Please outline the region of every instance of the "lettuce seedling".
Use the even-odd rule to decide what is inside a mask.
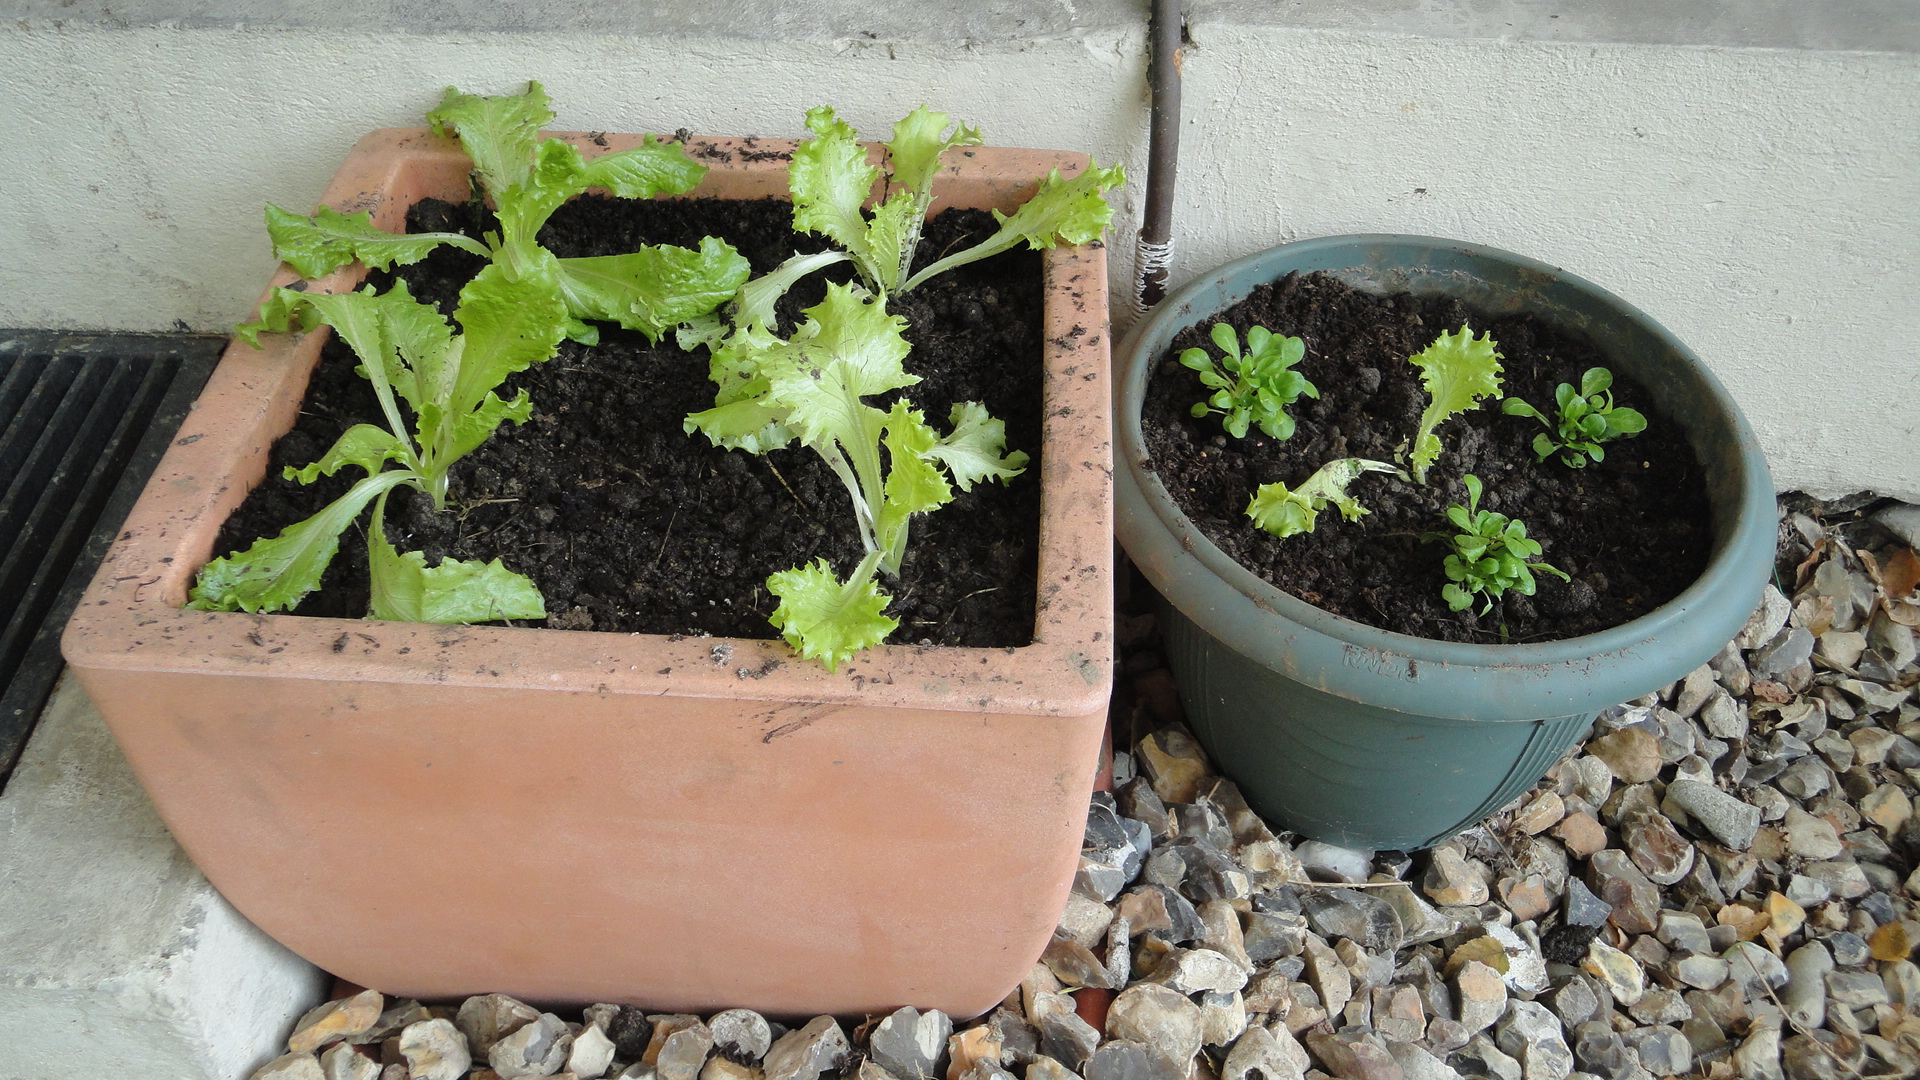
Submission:
[[[788,341],[756,326],[737,330],[713,355],[710,372],[719,388],[715,408],[687,417],[685,430],[704,432],[715,445],[761,453],[798,441],[818,453],[845,486],[866,555],[845,581],[838,580],[824,559],[770,576],[766,587],[780,602],[770,619],[796,651],[833,669],[860,649],[880,643],[898,624],[883,612],[890,598],[877,587],[877,572],[899,573],[912,517],[951,502],[953,485],[966,492],[980,479],[1008,480],[1022,472],[1028,456],[1004,450],[1004,425],[976,402],[957,403],[950,412],[951,432],[943,437],[903,401],[884,411],[863,400],[920,382],[902,367],[910,347],[901,334],[906,320],[885,310],[884,302],[854,285],[830,285],[824,302],[805,312],[805,320]]]
[[[789,178],[795,230],[822,234],[838,245],[839,251],[797,256],[741,294],[736,307],[734,325],[770,325],[773,302],[800,276],[836,262],[852,261],[870,290],[880,296],[908,291],[940,273],[1005,251],[1024,241],[1032,250],[1092,242],[1103,234],[1113,213],[1101,194],[1125,181],[1123,168],[1092,166],[1067,180],[1054,168],[1033,197],[1009,215],[993,211],[1000,228],[984,242],[940,259],[916,273],[910,273],[942,155],[951,148],[980,145],[980,130],[959,123],[948,133],[949,116],[922,105],[895,125],[883,168],[870,163],[854,129],[825,105],[809,110],[805,123],[814,136],[795,147]],[[865,205],[883,174],[889,195],[868,214]]]
[[[1305,345],[1301,339],[1272,333],[1267,328],[1255,326],[1248,328],[1244,355],[1231,324],[1216,322],[1210,330],[1211,341],[1225,354],[1218,366],[1204,348],[1190,348],[1181,353],[1178,362],[1197,373],[1203,385],[1214,391],[1206,401],[1192,405],[1190,414],[1197,418],[1216,412],[1225,414],[1222,427],[1236,439],[1245,438],[1251,422],[1263,432],[1277,440],[1289,439],[1295,430],[1295,420],[1284,410],[1302,395],[1318,399],[1318,389],[1292,367],[1304,357]]]
[[[1422,371],[1422,381],[1430,400],[1420,419],[1409,462],[1415,482],[1425,485],[1427,471],[1440,454],[1441,442],[1434,430],[1448,417],[1475,407],[1482,397],[1500,394],[1500,354],[1489,334],[1474,340],[1469,327],[1464,325],[1456,334],[1441,333],[1434,342],[1408,360]]]
[[[1568,581],[1568,574],[1543,562],[1530,561],[1543,551],[1539,541],[1529,538],[1524,523],[1477,507],[1483,490],[1480,479],[1470,473],[1462,478],[1469,495],[1468,505],[1452,504],[1445,510],[1445,518],[1458,530],[1456,534],[1434,534],[1428,538],[1444,540],[1450,548],[1443,567],[1450,582],[1441,591],[1451,610],[1461,611],[1470,606],[1477,595],[1484,601],[1479,614],[1487,614],[1493,603],[1511,589],[1525,595],[1534,595],[1536,585],[1532,571],[1545,571]]]
[[[1532,447],[1540,462],[1558,451],[1562,463],[1572,468],[1583,468],[1590,461],[1597,463],[1604,459],[1603,443],[1635,435],[1647,429],[1647,421],[1643,414],[1631,408],[1615,406],[1610,390],[1614,378],[1605,367],[1594,367],[1583,373],[1578,391],[1570,384],[1562,383],[1556,388],[1557,423],[1523,400],[1509,397],[1502,402],[1504,414],[1532,417],[1549,430],[1535,436]]]
[[[698,250],[666,245],[648,246],[620,255],[557,259],[538,244],[538,232],[559,205],[590,188],[600,188],[627,199],[688,192],[708,170],[687,157],[681,145],[645,137],[640,147],[587,159],[572,143],[539,137],[539,129],[555,117],[543,89],[534,81],[522,95],[491,97],[463,94],[451,87],[427,118],[437,135],[456,134],[473,161],[478,186],[491,198],[501,228],[482,243],[454,233],[391,234],[372,226],[370,213],[347,215],[325,208],[308,218],[268,205],[265,218],[278,255],[305,278],[317,278],[357,259],[375,270],[416,262],[444,243],[490,258],[513,280],[552,273],[567,305],[563,321],[568,336],[587,345],[597,342],[597,331],[583,319],[610,321],[658,340],[666,330],[708,314],[737,291],[750,275],[750,264],[725,242],[707,236]]]
[[[533,582],[500,564],[446,560],[427,568],[422,552],[398,553],[385,538],[383,519],[387,495],[401,484],[414,488],[445,508],[450,466],[480,445],[503,422],[523,423],[532,407],[524,389],[507,402],[495,392],[507,377],[549,357],[559,344],[567,307],[548,276],[513,280],[503,266],[493,263],[461,289],[457,335],[435,308],[412,299],[403,281],[383,295],[368,290],[335,295],[277,288],[264,305],[258,331],[309,330],[323,321],[341,335],[363,362],[357,370],[371,382],[388,427],[362,423],[349,428],[320,460],[284,475],[305,484],[350,465],[366,472],[346,493],[313,516],[234,555],[214,559],[202,569],[187,606],[202,610],[267,612],[290,609],[315,588],[338,548],[339,537],[371,502],[373,510],[368,536],[372,590],[369,617],[407,621],[456,622],[544,618],[544,603]],[[411,428],[402,420],[402,401],[415,416]]]
[[[1319,512],[1332,502],[1345,520],[1353,521],[1370,512],[1345,490],[1354,480],[1368,472],[1389,472],[1405,476],[1394,465],[1362,458],[1343,458],[1326,463],[1296,489],[1289,489],[1283,481],[1261,485],[1245,511],[1255,525],[1279,538],[1310,532],[1316,527]]]

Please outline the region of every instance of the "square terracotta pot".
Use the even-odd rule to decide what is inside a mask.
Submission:
[[[1098,245],[1046,253],[1046,380],[1036,641],[1010,649],[878,647],[828,673],[774,641],[437,625],[189,611],[180,606],[223,521],[265,473],[271,442],[290,428],[325,334],[263,336],[264,352],[233,344],[153,477],[65,633],[64,652],[178,841],[228,899],[270,934],[330,972],[382,991],[431,999],[498,990],[542,1002],[624,1001],[675,1011],[746,1005],[776,1014],[867,1013],[912,1004],[969,1016],[991,1007],[1016,984],[1047,943],[1075,871],[1113,671],[1110,436],[1104,251]],[[322,201],[395,230],[420,197],[465,198],[469,161],[456,145],[419,130],[377,130],[357,144]],[[1084,155],[980,148],[951,156],[935,204],[1012,209],[1051,167],[1084,168]],[[702,139],[691,148],[714,167],[693,196],[785,197],[786,142]],[[591,155],[636,145],[638,137],[564,135]],[[342,270],[319,287],[351,289],[359,273]]]

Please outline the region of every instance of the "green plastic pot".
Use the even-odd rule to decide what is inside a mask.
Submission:
[[[1126,551],[1160,595],[1168,658],[1193,733],[1261,815],[1304,836],[1351,847],[1413,850],[1431,846],[1474,824],[1537,782],[1585,733],[1599,710],[1664,686],[1716,655],[1746,622],[1770,573],[1777,520],[1771,479],[1754,435],[1723,387],[1690,350],[1645,314],[1594,284],[1543,263],[1494,249],[1437,238],[1355,234],[1287,244],[1228,264],[1176,292],[1134,327],[1117,351],[1117,531]],[[1436,641],[1381,630],[1327,613],[1269,584],[1225,555],[1180,511],[1147,463],[1139,416],[1148,375],[1178,333],[1292,271],[1325,271],[1365,291],[1450,295],[1491,314],[1527,312],[1588,340],[1651,393],[1654,421],[1680,425],[1705,468],[1715,539],[1706,571],[1678,597],[1641,618],[1599,633],[1537,645],[1481,645]]]

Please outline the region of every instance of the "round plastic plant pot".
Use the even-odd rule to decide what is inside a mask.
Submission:
[[[1590,282],[1536,261],[1494,249],[1426,237],[1356,234],[1283,245],[1228,264],[1179,290],[1134,327],[1116,353],[1117,532],[1128,553],[1162,597],[1167,652],[1189,723],[1220,769],[1238,783],[1252,807],[1278,825],[1318,840],[1355,847],[1410,850],[1429,847],[1482,819],[1531,786],[1583,735],[1599,710],[1660,688],[1716,655],[1748,620],[1771,568],[1777,520],[1771,479],[1755,437],[1724,388],[1690,350],[1645,314]],[[1682,426],[1707,475],[1714,539],[1706,570],[1675,599],[1638,619],[1592,635],[1530,645],[1482,645],[1436,641],[1385,631],[1327,613],[1277,588],[1224,555],[1179,509],[1149,466],[1139,422],[1148,375],[1177,334],[1290,272],[1324,271],[1366,291],[1450,295],[1491,314],[1527,312],[1587,340],[1651,393],[1654,421]]]

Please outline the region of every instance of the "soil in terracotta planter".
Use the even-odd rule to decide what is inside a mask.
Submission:
[[[1479,643],[1547,641],[1595,632],[1644,615],[1687,588],[1704,570],[1713,538],[1702,471],[1680,428],[1652,408],[1649,395],[1592,346],[1527,316],[1491,317],[1450,299],[1368,294],[1318,272],[1260,286],[1243,302],[1182,332],[1150,377],[1141,421],[1152,468],[1182,509],[1222,551],[1281,589],[1330,612],[1373,626],[1422,637]],[[1574,471],[1553,458],[1537,462],[1530,443],[1543,428],[1530,418],[1503,415],[1492,401],[1440,424],[1443,451],[1423,487],[1384,473],[1367,474],[1348,489],[1372,513],[1349,523],[1329,505],[1312,533],[1278,539],[1254,526],[1244,512],[1259,485],[1280,480],[1295,487],[1329,460],[1351,455],[1399,464],[1428,400],[1410,356],[1465,324],[1492,335],[1502,356],[1502,390],[1552,414],[1555,387],[1598,365],[1615,371],[1614,402],[1646,413],[1650,429],[1636,437],[1605,444],[1605,461]],[[1177,364],[1179,352],[1197,345],[1219,355],[1205,334],[1220,319],[1241,333],[1254,324],[1304,339],[1307,354],[1297,368],[1320,392],[1318,401],[1303,397],[1290,409],[1298,428],[1290,440],[1274,440],[1253,427],[1243,441],[1225,435],[1219,414],[1196,419],[1187,410],[1207,396],[1195,373]],[[1442,516],[1446,505],[1468,500],[1460,478],[1469,472],[1486,483],[1480,507],[1520,519],[1545,547],[1540,559],[1573,575],[1571,585],[1537,572],[1538,593],[1530,598],[1511,592],[1486,615],[1451,611],[1442,599],[1444,547],[1423,537],[1451,529]]]
[[[556,357],[512,378],[501,396],[525,386],[534,402],[534,418],[519,428],[508,424],[452,470],[450,512],[434,514],[426,499],[402,488],[389,503],[386,525],[394,545],[438,558],[493,559],[532,578],[546,599],[549,627],[608,631],[774,638],[767,575],[823,556],[844,575],[862,555],[844,488],[813,451],[795,448],[759,456],[719,450],[681,427],[686,414],[713,406],[707,357],[603,324],[598,347],[564,343]],[[1006,424],[1008,446],[1031,456],[1027,471],[1009,484],[982,483],[931,515],[916,517],[901,576],[881,584],[895,598],[887,613],[900,621],[893,642],[992,647],[1020,646],[1031,642],[1036,587],[1042,376],[1041,284],[1038,254],[1019,250],[944,274],[892,303],[908,320],[909,370],[924,380],[902,393],[944,432],[952,403],[977,399]],[[703,234],[725,238],[763,274],[795,252],[823,250],[825,241],[792,231],[790,205],[784,201],[622,200],[585,196],[557,211],[540,238],[562,257],[614,254],[645,244],[696,246]],[[304,488],[280,479],[280,467],[314,461],[352,422],[380,422],[377,404],[350,351],[335,338],[328,346],[295,429],[275,445],[269,477],[224,526],[216,551],[229,553],[306,517],[347,488],[358,469]],[[359,618],[367,606],[365,515],[346,535],[321,590],[301,603],[297,614]],[[483,265],[475,256],[444,247],[416,266],[398,268],[415,296],[452,312],[459,288]],[[984,211],[948,211],[929,223],[919,253],[923,263],[983,239],[995,226]],[[473,235],[495,226],[484,207],[427,201],[410,213],[411,231],[459,229]],[[782,303],[783,326],[852,272],[843,266],[804,280]],[[388,274],[368,278],[384,289]]]

